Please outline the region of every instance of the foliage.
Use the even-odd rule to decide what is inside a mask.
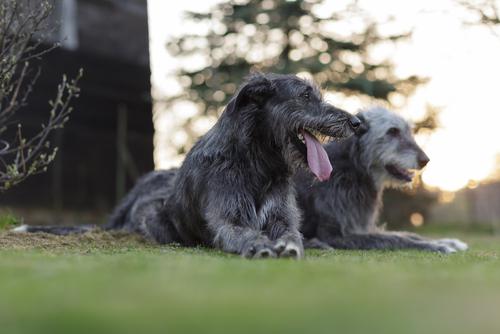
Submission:
[[[321,11],[322,0],[298,1],[274,0],[226,1],[217,5],[208,13],[186,12],[187,22],[198,25],[206,34],[185,34],[168,42],[168,49],[173,56],[185,61],[186,65],[178,70],[179,81],[183,88],[183,93],[169,98],[168,103],[184,100],[194,101],[198,105],[200,113],[214,115],[228,100],[244,77],[251,71],[269,71],[281,73],[292,73],[307,72],[324,88],[350,94],[362,95],[387,101],[392,93],[407,96],[419,84],[426,80],[416,76],[401,79],[394,74],[393,65],[389,59],[375,60],[371,52],[375,47],[400,41],[410,36],[410,31],[399,34],[382,34],[377,23],[358,7],[355,2],[343,9],[327,15]],[[185,126],[186,133],[190,134],[191,121],[199,117],[199,113],[189,120]],[[202,59],[201,67],[193,68],[191,59]],[[182,147],[181,152],[185,151],[187,147]]]
[[[0,230],[9,228],[13,226],[20,225],[22,221],[11,213],[0,213]]]
[[[39,59],[57,45],[44,46],[43,41],[48,29],[47,24],[52,8],[48,1],[29,1],[3,0],[0,4],[0,191],[6,190],[22,181],[31,175],[46,171],[47,167],[54,159],[58,149],[50,146],[49,136],[53,131],[62,128],[67,121],[72,109],[69,104],[73,98],[78,96],[79,90],[77,86],[81,73],[73,80],[68,80],[65,76],[57,90],[56,96],[49,104],[49,116],[38,132],[27,137],[23,133],[23,126],[16,118],[19,111],[27,106],[28,99],[41,70],[33,70],[32,62]]]

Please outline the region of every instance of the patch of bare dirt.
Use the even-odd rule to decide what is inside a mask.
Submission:
[[[108,232],[100,230],[74,235],[60,236],[43,233],[17,233],[9,231],[0,231],[0,250],[36,250],[59,251],[66,251],[87,252],[95,250],[110,250],[110,251],[131,249],[132,248],[152,248],[158,246],[137,235],[120,232]]]

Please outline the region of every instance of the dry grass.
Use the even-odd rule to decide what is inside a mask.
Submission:
[[[155,246],[139,236],[122,232],[108,232],[97,230],[92,232],[81,234],[62,236],[53,235],[44,233],[18,233],[7,231],[0,232],[0,250],[42,250],[52,252],[75,252],[84,253],[90,251],[104,251],[124,249],[141,249],[155,247]]]

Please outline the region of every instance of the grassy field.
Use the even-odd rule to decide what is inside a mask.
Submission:
[[[304,261],[282,260],[250,261],[211,250],[151,246],[139,239],[117,234],[93,233],[76,237],[59,237],[44,235],[18,235],[0,230],[0,333],[10,334],[27,333],[295,333],[500,333],[500,238],[478,235],[460,236],[472,246],[470,251],[449,256],[413,251],[389,252],[338,251],[332,252],[320,251],[308,252]]]

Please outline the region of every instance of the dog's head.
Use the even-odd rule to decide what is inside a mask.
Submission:
[[[389,186],[400,186],[408,183],[412,181],[415,170],[419,170],[426,166],[429,161],[428,157],[415,141],[410,124],[400,116],[383,108],[378,107],[361,112],[356,115],[363,121],[358,134],[363,150],[363,157],[366,163],[369,167],[378,171],[382,178],[382,182]]]
[[[243,108],[253,107],[258,119],[257,126],[268,133],[271,140],[280,147],[287,163],[294,166],[307,164],[313,173],[321,180],[325,180],[329,178],[332,168],[326,152],[318,139],[339,139],[346,138],[352,135],[361,123],[357,117],[331,105],[324,101],[318,88],[307,80],[301,79],[294,75],[266,74],[254,74],[246,81],[228,107],[237,110]]]

